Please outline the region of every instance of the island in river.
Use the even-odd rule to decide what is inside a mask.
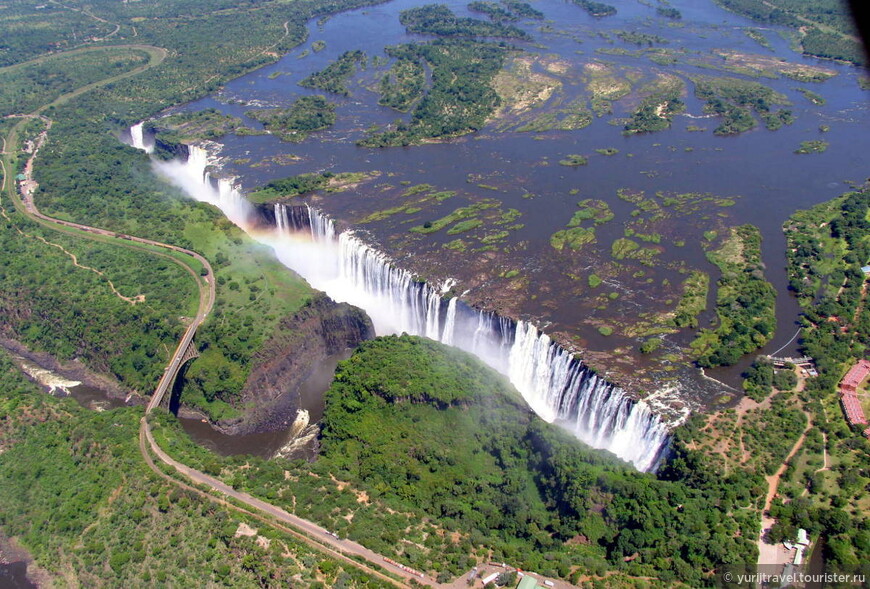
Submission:
[[[616,15],[595,18],[572,4],[544,3],[534,7],[544,16],[516,18],[503,39],[493,38],[476,13],[457,1],[426,14],[432,28],[419,28],[421,12],[407,1],[343,13],[324,23],[309,23],[309,38],[327,41],[325,49],[312,53],[303,45],[275,64],[231,82],[217,94],[181,108],[186,113],[212,108],[238,119],[247,130],[211,143],[212,163],[253,195],[266,223],[274,223],[274,204],[315,207],[388,256],[393,263],[472,307],[531,322],[600,373],[640,398],[655,391],[672,406],[711,407],[735,401],[751,352],[795,351],[798,307],[786,287],[781,224],[796,208],[829,199],[860,178],[868,110],[858,71],[850,65],[797,55],[787,43],[788,29],[756,29],[749,20],[710,4],[695,6],[679,22],[647,5],[620,5]],[[271,112],[323,94],[335,106],[336,122],[300,142],[281,142],[287,128],[263,136],[256,109]],[[743,259],[734,228],[748,223],[759,228],[752,256]],[[795,154],[797,147],[822,135],[829,146],[823,153]],[[700,376],[696,366],[737,365],[708,371],[720,384]],[[357,32],[352,40],[342,33],[350,28]],[[753,280],[734,280],[735,271]]]

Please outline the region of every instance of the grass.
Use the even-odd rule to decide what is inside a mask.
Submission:
[[[828,142],[820,140],[810,140],[808,141],[802,141],[799,148],[795,150],[795,154],[807,154],[822,153],[826,151],[829,144]]]
[[[635,241],[627,238],[619,238],[612,243],[611,250],[611,254],[614,259],[621,260],[629,256],[629,255],[640,247]]]
[[[468,219],[485,210],[494,208],[498,206],[497,202],[487,199],[469,206],[457,208],[449,214],[436,220],[427,222],[419,226],[412,227],[410,231],[416,233],[428,234],[437,232],[451,224],[459,221]]]
[[[585,156],[578,154],[569,154],[563,159],[559,161],[559,165],[575,167],[578,166],[583,166],[588,164],[588,160]]]
[[[698,327],[697,316],[706,309],[710,278],[707,273],[695,270],[691,272],[689,276],[683,283],[683,291],[675,312],[673,323],[678,327]]]
[[[550,239],[551,246],[560,252],[566,247],[575,251],[580,249],[587,244],[594,243],[596,239],[594,228],[575,227],[559,231],[553,234]]]
[[[480,227],[484,223],[480,219],[474,218],[476,219],[468,219],[457,223],[447,231],[447,235],[454,235]]]

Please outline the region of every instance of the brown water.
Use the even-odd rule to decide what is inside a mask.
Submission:
[[[185,430],[195,442],[223,456],[246,454],[270,458],[291,440],[292,417],[284,422],[284,427],[273,431],[243,435],[227,435],[215,429],[208,423],[198,419],[178,418]],[[322,417],[324,405],[323,394],[331,385],[338,362],[349,357],[349,353],[329,357],[315,369],[311,376],[302,385],[299,393],[298,408],[308,411],[311,424],[316,423]],[[291,458],[314,459],[316,449],[308,446],[295,454]]]
[[[291,440],[291,431],[292,419],[288,420],[283,426],[274,431],[244,435],[231,435],[225,434],[199,419],[183,418],[178,418],[187,433],[196,442],[223,456],[236,455],[252,455],[270,458]],[[338,361],[348,358],[350,351],[329,357],[315,368],[310,376],[301,385],[296,407],[308,411],[311,425],[315,423],[322,417],[324,404],[323,395],[331,384]],[[92,410],[103,411],[126,406],[125,400],[109,396],[105,391],[84,384],[70,388],[69,394],[84,407]],[[314,459],[315,449],[309,446],[291,456],[295,458]]]
[[[34,589],[38,586],[34,584],[26,577],[27,567],[27,563],[19,561],[6,564],[0,562],[0,589]]]
[[[719,119],[701,119],[703,107],[687,81],[687,116],[677,116],[669,131],[625,137],[613,120],[633,110],[632,96],[614,104],[614,114],[595,119],[589,127],[576,131],[502,132],[492,124],[479,133],[443,143],[404,148],[368,149],[354,145],[370,125],[382,125],[407,116],[377,105],[377,96],[368,90],[384,70],[371,67],[351,82],[351,98],[328,97],[338,104],[338,124],[298,144],[282,143],[273,136],[225,137],[223,155],[245,187],[304,172],[381,171],[381,177],[350,192],[323,196],[316,205],[352,225],[369,214],[401,202],[404,187],[428,182],[438,190],[457,190],[457,197],[428,206],[419,214],[402,214],[364,225],[368,238],[410,270],[429,279],[457,278],[469,301],[537,321],[549,333],[605,363],[621,359],[638,373],[661,368],[659,362],[636,354],[641,338],[620,333],[604,337],[597,327],[624,318],[629,325],[643,313],[663,310],[686,269],[702,269],[716,281],[719,271],[706,260],[701,234],[722,224],[754,223],[762,231],[766,274],[777,290],[777,336],[761,352],[774,352],[794,336],[799,309],[787,287],[782,224],[795,210],[831,199],[868,175],[870,147],[868,93],[859,89],[857,68],[796,55],[775,28],[762,31],[772,47],[766,50],[745,35],[744,28],[756,25],[709,2],[673,2],[685,18],[680,26],[655,17],[655,9],[634,1],[616,2],[617,16],[596,20],[568,2],[542,0],[534,6],[546,14],[548,31],[532,21],[519,24],[534,37],[534,43],[516,43],[530,56],[559,58],[577,70],[562,77],[564,104],[583,94],[582,67],[588,63],[604,64],[622,75],[636,73],[641,82],[664,72],[687,80],[696,75],[733,76],[711,57],[713,50],[724,48],[828,68],[838,75],[822,84],[800,83],[784,77],[756,79],[788,97],[797,122],[772,133],[761,126],[734,138],[711,134]],[[420,2],[398,0],[335,16],[322,25],[309,24],[309,41],[277,63],[229,83],[222,92],[184,108],[194,110],[211,106],[240,117],[253,128],[261,125],[243,115],[251,106],[230,101],[286,106],[302,95],[317,94],[296,85],[301,78],[326,66],[344,50],[363,49],[370,57],[381,56],[386,45],[428,39],[405,33],[397,13]],[[582,198],[604,199],[620,219],[627,219],[633,207],[615,196],[620,187],[647,193],[702,193],[735,199],[735,205],[675,221],[666,227],[661,253],[654,268],[626,260],[614,271],[609,247],[625,228],[620,222],[601,226],[597,244],[572,257],[555,254],[548,237],[564,227]],[[435,234],[421,238],[408,233],[408,228],[485,198],[497,201],[500,210],[519,209],[524,227],[508,236],[503,253],[456,252],[442,247],[457,236]],[[666,48],[684,50],[691,58],[671,67],[652,64],[644,55],[604,55],[601,50],[639,50],[614,38],[615,30],[636,30],[669,38]],[[583,288],[586,274],[613,270],[609,288],[620,296],[613,301],[600,301]],[[821,138],[831,144],[825,153],[806,156],[793,153],[801,141]],[[744,364],[710,372],[711,376],[736,386]],[[556,163],[571,152],[589,155],[590,165],[569,169]],[[526,284],[516,292],[498,274],[518,269]],[[669,345],[683,347],[694,337],[690,329],[665,337]],[[796,91],[802,86],[825,97],[825,105],[814,106]],[[314,39],[326,41],[325,50],[300,57]],[[276,164],[271,158],[289,153],[299,157],[291,164]],[[467,14],[464,1],[447,2],[457,14]],[[595,155],[595,148],[619,148],[616,156]],[[712,303],[700,323],[705,327],[712,316]],[[706,132],[690,132],[688,125],[706,126]],[[797,339],[780,353],[796,352]],[[820,124],[830,125],[829,133],[820,134]],[[565,277],[579,273],[581,281]]]

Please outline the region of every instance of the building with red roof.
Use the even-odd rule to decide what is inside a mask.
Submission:
[[[840,384],[841,391],[845,390],[855,392],[861,383],[870,373],[870,360],[862,359],[851,368],[844,377]]]
[[[849,370],[842,380],[840,384],[841,403],[847,420],[850,426],[861,425],[867,425],[868,421],[863,410],[860,399],[857,394],[857,390],[866,377],[870,374],[870,361],[865,359],[861,359]],[[870,426],[863,431],[864,436],[870,438]]]

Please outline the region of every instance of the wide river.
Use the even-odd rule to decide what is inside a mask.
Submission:
[[[184,111],[211,108],[242,118],[249,127],[263,127],[244,113],[256,107],[288,106],[300,96],[323,93],[299,87],[300,79],[327,66],[345,51],[362,49],[370,59],[369,66],[350,81],[351,97],[327,96],[338,105],[336,125],[297,144],[285,143],[271,135],[222,137],[225,170],[237,176],[246,190],[274,179],[307,172],[380,172],[378,178],[351,191],[318,198],[315,205],[352,226],[372,213],[401,203],[407,187],[425,183],[440,191],[457,191],[456,198],[428,203],[417,216],[395,215],[365,224],[367,238],[415,273],[435,279],[456,278],[468,301],[536,322],[563,343],[598,357],[598,366],[617,356],[639,372],[661,368],[662,358],[642,358],[636,350],[643,337],[624,328],[646,312],[666,312],[665,299],[673,306],[675,289],[688,269],[699,269],[718,279],[718,270],[706,260],[702,232],[748,222],[761,228],[767,277],[777,289],[777,334],[764,352],[777,351],[794,337],[799,309],[787,289],[782,224],[793,212],[833,198],[867,177],[870,148],[868,92],[859,88],[857,67],[802,56],[791,49],[790,30],[762,28],[709,2],[672,1],[684,18],[677,23],[657,16],[654,3],[614,2],[619,14],[597,20],[572,3],[550,0],[533,2],[546,20],[518,22],[534,41],[514,43],[533,64],[532,71],[558,81],[555,93],[539,112],[555,112],[589,98],[591,72],[603,67],[612,79],[630,84],[633,90],[582,130],[518,132],[519,117],[497,120],[479,132],[446,142],[403,148],[367,149],[354,144],[373,126],[383,126],[408,115],[377,105],[376,84],[388,67],[385,46],[430,40],[427,36],[407,34],[397,15],[421,1],[397,0],[310,23],[308,40],[275,64],[232,81],[217,94],[183,107]],[[703,102],[693,95],[697,76],[727,76],[760,82],[785,96],[796,121],[773,132],[762,125],[741,135],[724,137],[712,134],[720,119],[705,117]],[[634,206],[617,197],[618,189],[655,194],[699,193],[735,200],[732,207],[706,209],[664,225],[660,252],[654,264],[610,260],[610,244],[628,228]],[[454,238],[442,232],[424,237],[408,234],[408,228],[483,199],[491,199],[501,210],[518,209],[522,227],[510,233],[495,255],[443,248]],[[620,119],[629,115],[644,96],[642,87],[663,74],[682,80],[687,109],[668,130],[641,135],[623,136]],[[549,236],[565,227],[582,198],[606,201],[617,220],[598,229],[598,243],[573,254],[554,254]],[[825,69],[834,76],[821,83],[798,81],[774,72],[776,60]],[[654,45],[673,62],[651,61],[649,48],[627,43],[619,35],[626,30],[667,39]],[[766,61],[767,74],[748,76],[745,61],[727,63],[721,52],[728,50]],[[824,154],[796,155],[800,142],[819,139],[830,144]],[[590,292],[584,285],[590,272],[603,276],[611,297]],[[556,162],[573,153],[588,155],[589,165],[572,169]],[[672,349],[686,346],[693,334],[688,330],[665,337]],[[739,366],[712,374],[733,385],[750,358]],[[469,12],[465,2],[448,1],[457,15],[483,17]],[[701,326],[712,319],[713,290]],[[820,95],[824,104],[813,103],[799,89]],[[513,283],[502,278],[508,268],[520,274]],[[616,148],[616,156],[597,155],[599,148]],[[746,35],[747,28],[764,38],[764,45]],[[601,333],[601,325],[617,327],[611,336]],[[784,348],[783,354],[796,351],[796,340]],[[323,42],[323,49],[313,50],[314,41]]]

